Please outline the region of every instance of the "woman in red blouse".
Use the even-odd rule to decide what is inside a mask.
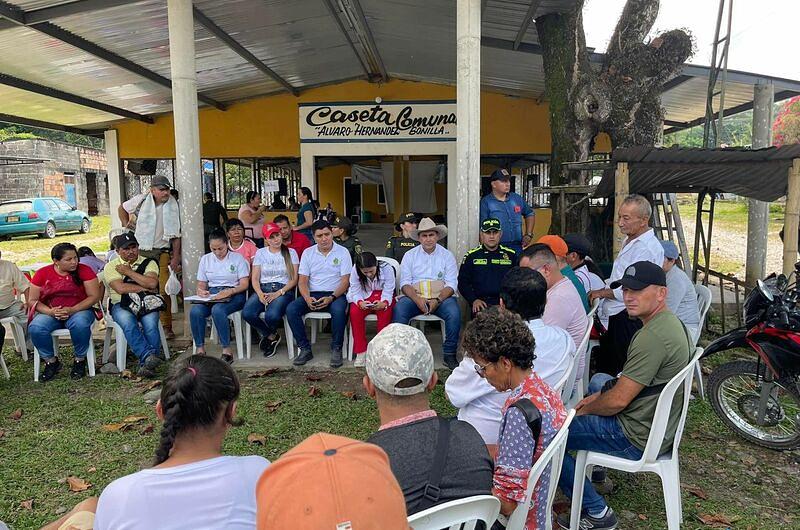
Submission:
[[[86,369],[86,358],[91,338],[91,326],[95,319],[95,314],[92,308],[101,298],[101,291],[96,275],[88,266],[80,264],[76,247],[70,243],[59,243],[52,248],[51,253],[53,264],[38,270],[32,279],[28,297],[29,311],[33,316],[30,322],[29,331],[32,341],[45,365],[41,381],[50,381],[60,371],[62,364],[53,349],[51,333],[56,330],[65,328],[69,330],[74,348],[75,361],[71,371],[71,376],[76,379],[84,376]]]

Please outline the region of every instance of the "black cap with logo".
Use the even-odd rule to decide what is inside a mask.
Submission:
[[[412,212],[407,212],[400,216],[395,224],[395,228],[397,231],[401,231],[401,225],[406,222],[410,222],[418,224],[420,219],[416,213]]]
[[[138,242],[133,233],[127,232],[114,237],[114,247],[117,249],[124,249],[134,245],[138,246]]]
[[[611,289],[616,289],[620,287],[625,287],[634,290],[642,290],[651,285],[662,286],[666,287],[666,278],[665,273],[662,267],[647,261],[639,261],[630,266],[626,269],[622,278],[610,284]]]
[[[498,169],[493,172],[490,177],[490,181],[502,180],[505,181],[510,180],[510,174],[508,170],[504,168]]]
[[[501,224],[499,220],[495,218],[487,218],[481,223],[480,230],[482,232],[501,231],[502,229]]]

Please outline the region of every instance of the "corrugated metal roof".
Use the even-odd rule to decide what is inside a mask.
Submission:
[[[764,201],[773,201],[785,195],[787,187],[788,171],[793,159],[800,158],[800,144],[754,150],[741,148],[712,149],[635,147],[613,150],[612,163],[627,162],[629,171],[629,189],[631,193],[673,193],[688,192],[695,193],[705,190],[734,194]],[[603,197],[613,195],[615,186],[615,169],[606,170],[594,196]]]
[[[299,89],[367,76],[347,39],[323,0],[195,0],[194,5],[216,24],[291,85]],[[0,25],[0,72],[145,115],[172,111],[169,89],[32,29]],[[456,4],[451,0],[360,0],[369,29],[390,77],[454,84],[456,53],[455,30]],[[166,0],[142,0],[58,18],[51,22],[164,77],[170,77]],[[500,49],[514,41],[532,0],[486,0],[482,23],[482,36],[495,42],[482,48],[482,84],[485,89],[537,98],[544,97],[544,79],[541,56],[536,53],[537,35],[533,23],[522,37],[523,50]],[[197,23],[195,30],[199,92],[226,103],[280,91],[284,88],[226,46]],[[78,126],[86,128],[113,123],[119,117],[40,96],[14,95],[0,100],[0,113]],[[683,124],[704,116],[707,69],[689,65],[683,71],[691,79],[668,90],[663,97],[667,121]],[[726,108],[752,101],[752,85],[761,76],[731,72],[726,93]],[[535,16],[571,9],[577,0],[540,0]],[[76,2],[64,0],[11,0],[13,4],[27,11]],[[800,90],[800,81],[776,80],[776,90]],[[14,93],[13,89],[1,88],[0,95]],[[338,0],[331,0],[338,10]]]

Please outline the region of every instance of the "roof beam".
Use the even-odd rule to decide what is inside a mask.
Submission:
[[[538,9],[541,0],[532,0],[515,38],[513,49],[517,51]]]
[[[0,113],[0,122],[3,122],[33,127],[85,135],[90,131],[82,129],[60,124],[38,120]]]
[[[79,14],[83,14],[98,10],[110,8],[123,5],[130,4],[131,0],[78,0],[70,3],[53,6],[29,11],[25,13],[26,24],[30,25],[50,21],[57,18]]]
[[[323,0],[326,5],[340,30],[359,62],[368,80],[373,81],[374,76],[364,61],[350,37],[348,32],[343,23],[335,6],[333,5],[332,0]]]
[[[680,74],[666,82],[662,86],[662,91],[666,92],[667,91],[680,85],[694,78],[693,76],[684,74]]]
[[[0,73],[0,84],[13,87],[22,90],[53,98],[94,109],[119,116],[144,122],[150,124],[154,122],[153,118],[117,107],[96,101],[77,95],[69,93],[12,76],[6,74]]]
[[[299,96],[299,91],[253,54],[216,24],[199,9],[194,6],[193,11],[195,20],[240,56],[278,83],[295,96]]]
[[[353,10],[358,22],[363,30],[363,36],[366,40],[368,50],[377,67],[384,82],[389,81],[389,76],[377,46],[375,42],[374,37],[368,24],[359,0],[347,0],[345,3],[349,2]]]

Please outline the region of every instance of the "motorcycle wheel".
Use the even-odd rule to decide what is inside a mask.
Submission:
[[[800,447],[800,398],[794,381],[781,381],[765,382],[764,378],[766,367],[753,361],[740,360],[721,365],[710,374],[708,384],[710,401],[716,413],[729,428],[743,438],[759,446],[777,450],[788,450]],[[763,384],[771,384],[772,388],[764,422],[760,426],[756,419],[761,389]]]

